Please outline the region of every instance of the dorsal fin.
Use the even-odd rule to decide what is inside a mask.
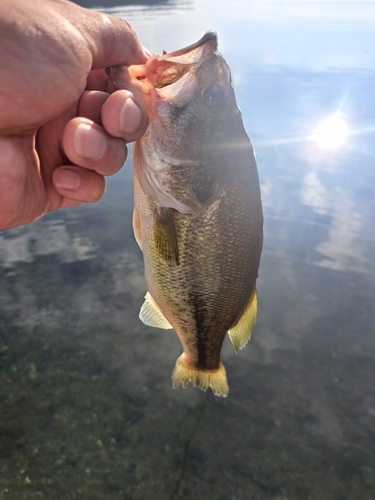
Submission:
[[[235,351],[237,353],[239,349],[243,348],[247,343],[250,338],[252,331],[256,321],[257,311],[257,294],[255,290],[252,296],[242,315],[238,321],[228,332],[231,341]]]
[[[149,292],[147,292],[145,297],[145,301],[142,306],[140,311],[139,316],[143,323],[149,326],[165,329],[171,329],[173,328],[164,316]]]

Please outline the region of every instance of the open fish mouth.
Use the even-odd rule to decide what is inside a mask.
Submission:
[[[189,62],[193,63],[200,62],[204,58],[211,56],[213,52],[217,51],[218,43],[218,38],[216,32],[212,30],[208,30],[202,38],[193,44],[186,47],[163,55],[168,55],[168,57],[176,62],[186,63]]]
[[[197,42],[186,47],[169,53],[165,52],[160,56],[153,55],[144,65],[133,65],[129,67],[119,65],[106,68],[106,72],[113,84],[118,88],[126,88],[132,91],[137,98],[141,98],[141,94],[146,91],[150,92],[150,88],[157,90],[163,89],[177,82],[193,68],[200,65],[204,61],[208,59],[217,51],[218,43],[218,38],[215,31],[210,30]],[[182,89],[178,87],[174,89],[173,95],[177,95]],[[142,85],[138,85],[134,82],[137,81]]]

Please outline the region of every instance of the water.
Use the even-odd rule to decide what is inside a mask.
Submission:
[[[107,7],[103,10],[125,17],[134,25],[144,45],[156,53],[179,48],[198,40],[208,28],[218,31],[220,49],[232,69],[239,106],[257,154],[265,216],[265,242],[258,287],[259,317],[250,344],[236,356],[227,341],[222,355],[232,392],[226,400],[192,388],[172,390],[170,374],[181,349],[175,333],[147,328],[137,318],[145,291],[142,257],[133,238],[131,224],[132,198],[130,163],[110,181],[104,199],[95,205],[56,212],[33,224],[0,233],[0,498],[20,499],[243,500],[338,500],[375,498],[375,260],[374,143],[375,123],[373,26],[375,9],[373,2],[340,1],[221,1],[185,0],[151,6]],[[350,131],[342,147],[329,151],[320,149],[312,138],[313,131],[328,116],[340,112]]]

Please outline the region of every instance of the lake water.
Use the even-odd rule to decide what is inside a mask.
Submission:
[[[148,5],[109,7],[102,9],[131,21],[147,49],[156,53],[178,49],[198,40],[210,28],[217,30],[220,50],[232,69],[238,103],[257,155],[265,217],[265,242],[258,283],[259,317],[250,342],[237,356],[226,340],[222,357],[227,370],[231,394],[225,400],[193,388],[172,390],[170,374],[182,349],[175,333],[145,327],[137,317],[145,291],[142,257],[131,232],[132,193],[130,161],[109,183],[105,197],[97,204],[54,213],[33,224],[0,233],[0,499],[250,500],[373,500],[375,496],[375,96],[375,6],[372,1],[188,0]],[[322,150],[322,143],[337,135],[338,124],[321,137],[314,133],[323,120],[333,115],[345,122],[349,133],[340,147]]]

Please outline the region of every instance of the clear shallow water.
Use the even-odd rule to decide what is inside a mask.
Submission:
[[[236,356],[227,341],[222,349],[231,391],[227,399],[216,398],[197,389],[172,390],[170,375],[181,348],[175,333],[147,328],[137,318],[145,290],[142,260],[131,230],[132,194],[130,164],[110,181],[104,199],[96,205],[54,213],[31,225],[0,233],[0,499],[140,499],[294,500],[373,499],[375,495],[375,329],[374,132],[375,124],[373,24],[375,12],[371,2],[209,2],[196,1],[160,5],[110,8],[105,10],[125,17],[134,25],[144,45],[154,52],[177,49],[195,41],[210,27],[218,31],[220,49],[232,68],[237,97],[247,129],[257,153],[265,216],[265,243],[258,286],[260,314],[250,343]],[[324,118],[340,110],[350,130],[344,145],[333,151],[320,150],[310,136]]]

